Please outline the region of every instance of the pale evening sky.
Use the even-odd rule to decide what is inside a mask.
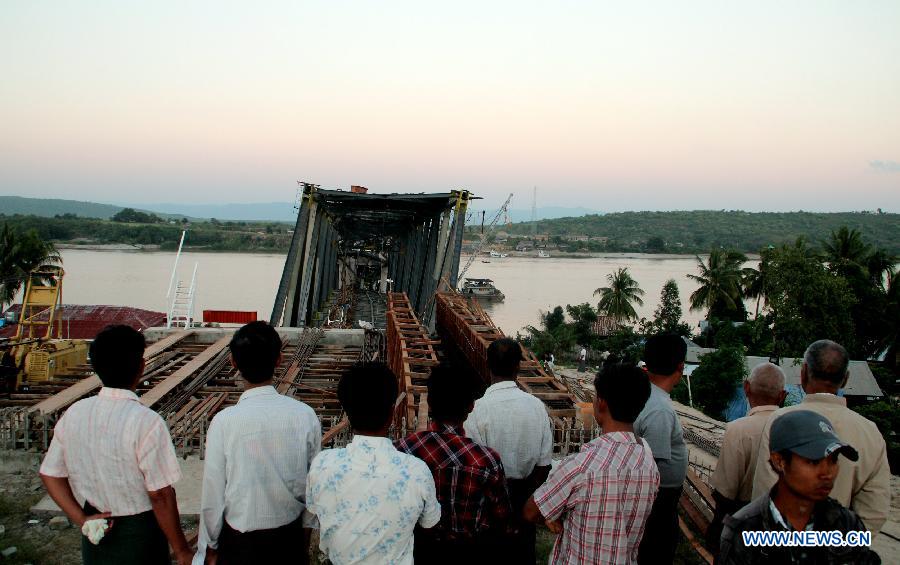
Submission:
[[[497,205],[510,190],[519,194],[517,207],[530,206],[531,186],[539,186],[541,205],[588,207],[605,211],[659,209],[837,210],[900,209],[900,1],[886,1],[482,2],[129,2],[95,1],[3,2],[0,16],[0,194],[130,203],[173,202],[247,202],[292,200],[297,178],[334,188],[363,183],[376,192],[437,191],[466,187]]]

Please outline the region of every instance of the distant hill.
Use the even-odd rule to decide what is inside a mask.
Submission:
[[[570,217],[579,217],[591,214],[599,214],[597,210],[581,207],[539,207],[536,211],[537,220],[552,219]],[[510,220],[514,223],[531,221],[532,213],[531,209],[510,209],[509,214]],[[485,221],[489,222],[497,212],[497,208],[485,208],[479,207],[480,202],[476,201],[475,204],[470,207],[470,211],[479,218],[478,222],[480,223],[481,211],[485,211]],[[502,223],[503,218],[499,219]]]
[[[82,201],[59,199],[46,199],[15,196],[0,196],[0,213],[7,215],[19,214],[24,215],[33,215],[43,217],[52,217],[57,215],[72,214],[82,217],[107,219],[123,209],[121,206]]]
[[[900,214],[861,212],[822,213],[802,212],[755,212],[698,210],[693,211],[643,212],[625,212],[537,221],[534,232],[563,237],[580,235],[598,238],[610,238],[608,246],[618,250],[643,249],[650,238],[659,237],[665,242],[664,251],[672,253],[707,251],[712,247],[731,247],[746,252],[756,252],[765,246],[794,241],[801,236],[817,246],[835,230],[843,226],[859,230],[868,242],[900,255]],[[515,223],[505,230],[512,236],[532,234],[532,222]]]
[[[230,203],[216,204],[160,203],[115,205],[63,199],[45,199],[14,196],[0,196],[0,213],[8,215],[18,214],[48,217],[65,214],[74,214],[81,217],[108,219],[126,206],[145,212],[152,212],[165,217],[196,219],[211,219],[241,221],[264,221],[295,222],[297,213],[292,202]],[[597,214],[596,210],[580,207],[546,207],[537,209],[537,218],[541,219],[583,216],[587,214]],[[510,219],[514,222],[529,221],[531,217],[531,209],[510,209]],[[481,216],[481,210],[474,206],[470,209],[472,218]],[[496,209],[485,209],[488,220],[496,213]]]
[[[142,204],[141,208],[159,213],[177,216],[184,216],[198,218],[215,218],[219,220],[248,221],[269,221],[292,222],[296,220],[297,213],[292,202],[271,202],[269,203],[241,203],[207,204],[160,203],[148,204]]]

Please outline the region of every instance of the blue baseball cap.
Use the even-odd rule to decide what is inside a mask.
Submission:
[[[857,461],[859,456],[857,450],[848,444],[841,441],[835,432],[831,423],[827,418],[815,412],[807,410],[788,411],[774,420],[770,429],[770,451],[778,452],[787,450],[807,459],[814,460],[819,460],[838,452],[851,461]]]

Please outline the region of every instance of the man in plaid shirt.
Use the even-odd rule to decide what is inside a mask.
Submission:
[[[604,432],[599,437],[584,445],[580,452],[565,459],[556,466],[546,481],[526,504],[524,511],[526,519],[545,524],[558,535],[551,560],[554,564],[611,563],[631,564],[637,562],[639,544],[659,486],[659,473],[648,444],[634,434],[633,423],[651,394],[648,376],[635,366],[609,365],[597,376],[594,383],[596,392],[593,408],[596,420]]]
[[[511,510],[503,467],[499,455],[491,449],[476,443],[464,435],[463,422],[473,406],[473,387],[467,386],[458,373],[440,366],[432,369],[428,382],[428,403],[432,419],[426,431],[414,433],[396,442],[397,449],[422,459],[432,471],[441,508],[441,519],[438,525],[428,530],[417,529],[414,547],[414,558],[417,563],[491,563],[497,554],[497,547],[507,530]]]

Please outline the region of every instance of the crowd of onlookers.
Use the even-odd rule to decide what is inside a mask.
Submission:
[[[207,431],[198,545],[194,552],[181,529],[173,486],[182,476],[169,433],[161,416],[140,404],[134,390],[144,371],[144,336],[125,326],[107,327],[91,345],[91,363],[104,385],[97,396],[76,402],[60,419],[40,471],[49,494],[83,532],[82,551],[84,563],[170,563],[170,545],[177,563],[307,563],[312,529],[318,529],[318,550],[333,563],[535,563],[536,526],[541,524],[557,535],[551,563],[673,563],[679,538],[678,507],[688,468],[688,450],[669,394],[682,377],[687,344],[678,336],[652,336],[645,342],[644,368],[609,363],[596,375],[593,414],[602,433],[571,456],[553,463],[553,431],[544,403],[516,386],[523,350],[513,339],[496,340],[487,351],[492,380],[481,396],[449,366],[434,367],[428,380],[429,427],[392,442],[390,435],[398,392],[398,378],[382,363],[354,365],[341,379],[336,393],[354,434],[347,447],[321,450],[321,425],[310,406],[276,392],[271,380],[281,361],[282,341],[273,327],[256,321],[237,330],[230,344],[231,358],[246,385],[238,403],[216,414]],[[890,499],[885,441],[874,424],[849,409],[838,392],[847,381],[848,353],[837,343],[819,340],[808,347],[802,369],[803,403],[784,409],[784,374],[772,363],[756,367],[743,386],[752,409],[746,417],[729,424],[712,480],[717,510],[706,541],[720,563],[877,563],[880,559],[865,545],[781,547],[748,544],[744,532],[878,532],[886,520]]]

